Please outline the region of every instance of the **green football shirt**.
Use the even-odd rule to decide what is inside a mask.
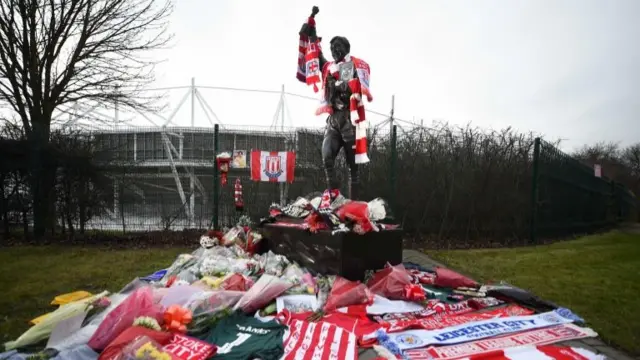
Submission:
[[[217,346],[217,351],[213,359],[246,360],[252,360],[258,358],[264,360],[276,360],[281,358],[284,352],[283,345],[283,338],[287,327],[274,321],[263,322],[253,317],[249,317],[242,314],[234,314],[219,321],[204,340]]]

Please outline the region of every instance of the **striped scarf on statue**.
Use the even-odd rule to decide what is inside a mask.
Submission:
[[[372,102],[372,97],[369,89],[370,69],[369,65],[363,60],[347,55],[344,61],[353,61],[357,74],[357,78],[349,80],[348,85],[352,94],[350,98],[350,117],[352,124],[356,127],[355,160],[356,164],[364,164],[370,161],[367,154],[367,124],[363,97],[366,97],[368,102]],[[339,79],[339,65],[332,62],[328,62],[323,70],[323,80],[328,76],[332,76],[336,79]],[[320,106],[316,112],[316,116],[325,113],[332,114],[332,109],[327,99],[323,96]]]
[[[318,88],[317,83],[321,82],[321,70],[319,66],[319,54],[321,50],[320,43],[321,38],[319,38],[314,41],[306,34],[302,33],[300,35],[298,57],[298,67],[296,76],[298,80],[307,84],[308,85],[313,85],[314,92],[318,92]],[[315,28],[315,20],[313,17],[309,17],[307,24],[310,28]]]

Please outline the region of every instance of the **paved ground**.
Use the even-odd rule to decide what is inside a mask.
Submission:
[[[588,338],[586,339],[559,343],[561,344],[574,347],[578,347],[586,349],[596,353],[605,355],[608,359],[617,360],[635,360],[634,358],[622,352],[607,345],[600,338]],[[403,250],[403,261],[412,262],[428,268],[434,266],[434,265],[443,266],[426,255],[420,252],[413,250]],[[365,350],[360,352],[359,359],[364,360],[374,359],[377,355],[373,350]]]

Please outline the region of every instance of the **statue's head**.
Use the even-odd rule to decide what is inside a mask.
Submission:
[[[344,37],[340,36],[335,36],[330,42],[330,47],[332,56],[336,62],[339,62],[345,59],[343,58],[350,53],[350,44],[348,40]]]

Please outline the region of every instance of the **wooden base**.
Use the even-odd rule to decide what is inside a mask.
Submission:
[[[330,231],[322,231],[318,233],[314,233],[291,226],[280,226],[276,224],[265,224],[262,230],[267,249],[282,255],[317,273],[339,275],[350,280],[364,280],[365,270],[379,270],[388,262],[394,265],[402,262],[402,230],[398,229],[378,232],[373,232],[362,235],[351,233],[341,233],[332,235]]]

